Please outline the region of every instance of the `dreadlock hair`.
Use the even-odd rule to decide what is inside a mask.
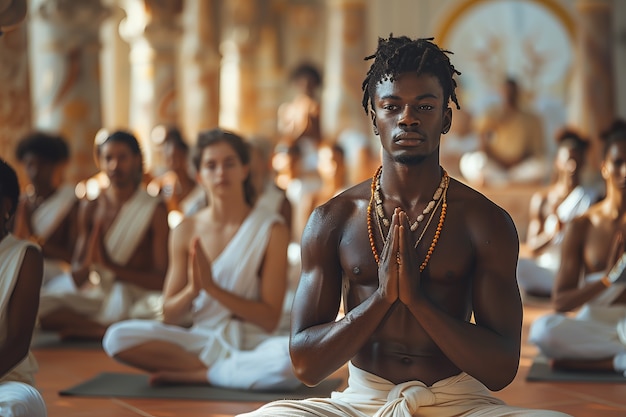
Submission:
[[[603,143],[603,151],[602,155],[605,159],[611,146],[616,143],[622,142],[626,142],[626,122],[622,119],[616,119],[609,128],[600,134],[600,137]]]
[[[579,132],[574,129],[570,127],[564,127],[558,131],[555,135],[555,140],[557,144],[557,147],[563,146],[567,144],[570,145],[574,149],[579,150],[584,153],[588,148],[590,144],[588,139],[581,136]]]
[[[405,36],[395,37],[391,33],[388,39],[379,38],[377,50],[374,55],[368,56],[365,60],[375,59],[362,83],[363,95],[362,105],[367,115],[372,104],[376,85],[386,80],[393,81],[397,75],[407,72],[414,72],[418,74],[429,74],[437,77],[443,89],[444,95],[444,105],[448,103],[450,99],[456,104],[457,109],[461,109],[455,91],[457,84],[453,75],[461,75],[451,63],[447,54],[453,53],[442,49],[432,42],[433,38],[421,38],[413,40]]]
[[[218,128],[214,128],[209,130],[203,131],[198,134],[196,145],[193,150],[192,161],[197,171],[199,171],[202,160],[202,155],[205,148],[220,143],[225,143],[231,147],[235,152],[243,165],[249,166],[250,162],[250,145],[240,136],[232,132]],[[249,172],[243,184],[243,189],[246,202],[250,205],[254,205],[255,197],[255,192],[251,177]]]

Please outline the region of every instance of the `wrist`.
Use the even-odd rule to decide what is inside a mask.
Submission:
[[[29,239],[30,240],[38,245],[43,248],[43,247],[45,243],[45,239],[42,237],[32,233]]]

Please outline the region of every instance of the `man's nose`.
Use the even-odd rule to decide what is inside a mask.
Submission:
[[[400,115],[399,124],[402,126],[410,126],[419,124],[419,120],[417,117],[417,113],[413,106],[406,104],[402,109]]]

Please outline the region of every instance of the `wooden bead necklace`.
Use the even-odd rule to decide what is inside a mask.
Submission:
[[[427,214],[434,210],[435,206],[442,196],[443,190],[449,178],[447,173],[444,169],[440,183],[435,192],[431,201],[425,207],[422,212],[410,226],[411,231],[414,232],[418,229],[420,222],[422,222]],[[390,220],[385,216],[381,194],[380,175],[380,171],[377,171],[376,179],[376,183],[374,191],[374,199],[376,203],[376,212],[386,227],[390,227]]]
[[[442,206],[438,224],[432,241],[425,257],[419,268],[422,273],[428,264],[438,242],[445,219],[447,211],[447,194],[449,183],[449,177],[446,171],[443,170],[442,180],[433,198],[433,205],[428,212],[432,211],[426,224],[415,245],[415,249],[422,239],[436,212],[440,203]],[[382,200],[380,197],[380,178],[382,171],[382,166],[380,166],[372,178],[371,189],[371,194],[367,210],[367,224],[368,236],[372,253],[378,265],[380,259],[376,247],[372,223],[372,217],[375,216],[372,212],[373,206],[377,212],[376,221],[383,241],[387,241],[379,219],[385,220],[390,223],[384,216],[384,211],[382,211]],[[383,215],[380,217],[378,202],[376,197],[377,191],[380,202],[380,209]],[[422,221],[423,219],[417,221]]]

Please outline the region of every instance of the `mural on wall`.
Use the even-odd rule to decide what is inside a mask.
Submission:
[[[552,138],[554,133],[566,120],[567,93],[574,56],[574,43],[571,17],[553,2],[536,0],[486,1],[467,1],[450,15],[450,19],[444,24],[440,38],[444,47],[454,52],[452,61],[461,71],[461,106],[473,114],[479,114],[499,100],[498,92],[501,81],[507,76],[517,80],[523,91],[523,99],[526,105],[543,116],[547,138]]]

